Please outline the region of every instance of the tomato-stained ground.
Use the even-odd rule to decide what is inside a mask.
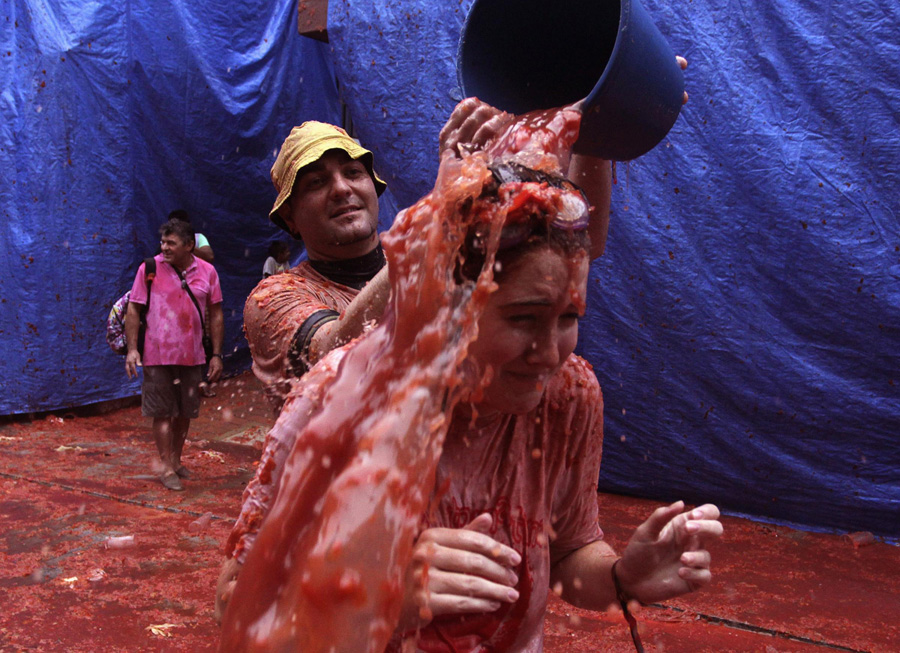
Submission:
[[[254,377],[244,374],[219,384],[216,397],[204,399],[200,418],[193,422],[183,458],[193,475],[181,493],[164,489],[150,468],[154,450],[148,421],[134,404],[109,412],[82,410],[0,422],[0,651],[212,651],[217,647],[219,630],[213,618],[213,596],[222,548],[238,511],[242,489],[252,476],[272,416]],[[897,651],[900,640],[900,547],[847,534],[826,535],[727,517],[725,539],[713,549],[714,587],[661,605],[637,608],[644,649],[657,652],[740,651],[768,652]],[[598,614],[579,610],[553,600],[545,627],[547,653],[634,652],[625,621],[619,613]],[[601,493],[598,497],[603,528],[614,547],[623,547],[628,533],[659,503]]]

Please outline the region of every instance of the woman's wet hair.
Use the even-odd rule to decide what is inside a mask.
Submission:
[[[587,229],[587,201],[579,187],[567,179],[515,164],[491,165],[492,179],[484,188],[481,196],[470,209],[477,210],[478,202],[499,202],[501,186],[526,182],[537,183],[579,194],[583,200],[585,215],[559,221],[557,213],[539,209],[534,205],[529,205],[534,211],[507,221],[502,230],[495,258],[494,278],[499,281],[512,261],[531,250],[547,246],[571,259],[581,251],[589,251],[590,241]],[[485,264],[487,255],[486,247],[488,224],[476,221],[470,229],[460,250],[460,257],[456,274],[458,282],[477,279]]]

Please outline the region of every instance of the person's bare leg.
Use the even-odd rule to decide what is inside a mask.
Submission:
[[[174,434],[172,418],[153,418],[153,431],[161,466],[162,473],[174,471],[173,463],[174,443],[173,438]]]
[[[190,472],[181,463],[181,458],[183,450],[190,424],[190,418],[177,417],[172,419],[173,441],[173,469],[181,478],[190,478]]]
[[[153,418],[153,431],[161,465],[161,471],[160,478],[164,486],[169,489],[178,490],[182,489],[180,482],[175,474],[175,431],[174,422],[180,418]]]

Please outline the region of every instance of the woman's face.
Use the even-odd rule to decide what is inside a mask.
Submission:
[[[479,412],[483,414],[495,411],[518,414],[526,413],[536,407],[550,378],[561,366],[573,351],[577,342],[580,311],[586,292],[588,265],[586,256],[574,265],[559,253],[546,247],[528,251],[507,265],[497,291],[493,293],[479,322],[479,336],[470,348],[470,353],[482,366],[490,368],[492,376],[478,405]]]

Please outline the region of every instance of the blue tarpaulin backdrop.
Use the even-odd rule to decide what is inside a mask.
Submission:
[[[592,268],[588,315],[583,321],[579,352],[592,362],[606,394],[606,437],[601,489],[665,499],[714,500],[727,510],[817,527],[900,536],[900,228],[898,224],[900,149],[900,6],[892,0],[815,4],[799,0],[643,2],[676,51],[690,60],[686,82],[691,98],[666,141],[640,160],[618,166],[608,251]],[[298,36],[295,1],[211,3],[207,0],[81,2],[11,0],[0,5],[0,235],[0,415],[51,410],[132,395],[139,390],[104,342],[104,321],[111,303],[130,286],[137,263],[157,248],[157,228],[171,209],[186,208],[214,248],[225,295],[227,367],[243,369],[248,357],[240,326],[243,301],[258,280],[269,243],[284,236],[265,217],[275,195],[267,173],[290,127],[310,118],[340,123],[347,114],[391,189],[382,199],[382,222],[429,190],[437,167],[437,133],[460,96],[453,57],[469,0],[330,1],[328,45]]]

